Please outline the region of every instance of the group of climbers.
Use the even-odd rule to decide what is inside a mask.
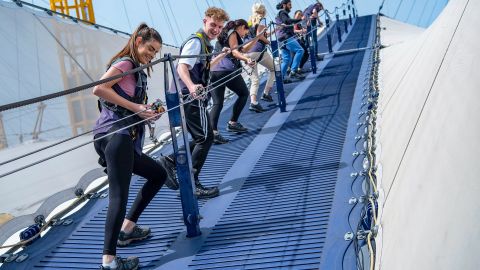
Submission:
[[[189,146],[191,153],[196,196],[200,199],[212,198],[220,195],[219,187],[204,187],[198,178],[213,143],[224,144],[229,142],[218,130],[219,117],[222,110],[226,86],[238,96],[232,107],[231,117],[227,125],[227,131],[237,134],[247,132],[248,128],[239,123],[239,118],[250,96],[250,110],[259,113],[264,111],[257,98],[259,85],[258,64],[264,66],[268,73],[268,78],[260,98],[266,102],[274,102],[271,93],[275,77],[274,70],[274,62],[267,50],[269,43],[266,20],[266,8],[257,2],[252,8],[252,14],[248,22],[242,19],[230,21],[227,13],[219,8],[211,7],[206,10],[202,28],[185,40],[180,48],[180,55],[193,57],[183,57],[178,61],[175,73],[183,97],[186,125],[192,139]],[[100,98],[101,113],[95,127],[95,138],[99,138],[94,145],[101,164],[106,167],[109,183],[109,205],[106,218],[104,246],[101,269],[138,269],[139,261],[137,257],[121,258],[115,254],[117,246],[124,246],[148,238],[151,233],[149,228],[140,227],[136,224],[140,215],[163,185],[175,190],[180,188],[175,176],[175,155],[165,156],[157,161],[142,152],[144,136],[144,124],[133,124],[142,120],[157,120],[165,109],[151,110],[147,102],[147,80],[151,70],[147,68],[147,73],[142,71],[96,86],[92,92]],[[285,83],[304,79],[303,70],[305,47],[299,44],[297,35],[305,35],[304,26],[317,16],[322,4],[316,3],[306,8],[304,15],[292,20],[288,15],[292,7],[291,0],[282,0],[276,7],[280,10],[277,16],[275,28],[282,56],[281,72]],[[159,33],[145,24],[141,24],[131,36],[126,46],[111,59],[108,69],[101,79],[114,76],[150,62],[161,49],[162,39]],[[126,208],[132,173],[142,176],[147,180],[135,199],[127,215]],[[241,74],[244,68],[249,70],[251,85],[249,90]],[[210,94],[213,102],[211,112],[206,111]],[[207,95],[203,94],[210,83],[216,85]],[[215,48],[211,45],[211,41],[218,39]],[[211,55],[205,58],[192,56],[202,55]],[[127,126],[131,127],[112,133]],[[171,87],[170,91],[175,91],[175,87]],[[131,116],[124,120],[124,116]]]

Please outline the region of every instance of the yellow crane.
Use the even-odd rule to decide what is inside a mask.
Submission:
[[[73,1],[65,0],[50,0],[50,6],[51,10],[65,14],[71,16],[76,17],[85,21],[95,24],[95,19],[92,0],[71,0]]]

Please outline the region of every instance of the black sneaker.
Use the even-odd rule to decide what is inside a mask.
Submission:
[[[268,102],[273,102],[273,97],[269,94],[267,94],[263,93],[261,99]]]
[[[258,113],[264,112],[264,110],[260,104],[259,103],[255,104],[251,103],[249,107],[250,112],[251,111],[254,111]]]
[[[232,132],[240,133],[247,132],[248,130],[247,128],[243,127],[243,125],[238,122],[237,122],[234,124],[228,123],[227,127],[227,131]]]
[[[139,259],[136,257],[129,257],[125,259],[120,258],[122,257],[116,256],[115,259],[117,266],[116,268],[105,267],[102,265],[101,264],[100,269],[105,270],[114,270],[112,269],[119,270],[137,270],[139,267]]]
[[[120,232],[119,237],[117,242],[117,246],[123,247],[128,245],[132,242],[137,241],[141,241],[146,239],[150,236],[151,232],[150,228],[147,227],[143,228],[139,226],[135,225],[132,231],[133,232],[128,233],[128,234],[122,231]]]
[[[292,80],[288,78],[284,79],[283,78],[283,83],[286,84],[292,83]]]
[[[205,187],[199,183],[196,184],[195,194],[198,199],[204,199],[213,198],[219,196],[219,191],[218,187],[211,187],[209,188]]]
[[[214,144],[225,144],[229,143],[229,140],[223,137],[220,133],[216,133],[215,135],[214,133]]]
[[[290,72],[290,78],[301,80],[305,79],[305,76],[296,72],[292,72],[294,71]]]
[[[303,74],[311,72],[312,70],[309,68],[304,69],[298,68],[297,71],[298,74]]]
[[[166,156],[162,156],[158,161],[161,166],[166,170],[167,174],[167,178],[165,182],[165,185],[170,189],[174,190],[178,190],[179,188],[179,184],[176,178],[176,167],[174,161],[170,158]]]

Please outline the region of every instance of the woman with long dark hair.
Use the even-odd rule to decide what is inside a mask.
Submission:
[[[117,132],[99,140],[94,143],[95,150],[100,156],[99,162],[106,167],[109,184],[109,202],[105,225],[105,236],[101,269],[137,269],[139,264],[138,258],[134,257],[123,259],[116,255],[116,247],[127,245],[134,241],[139,241],[148,238],[150,234],[150,229],[141,227],[136,224],[140,215],[165,182],[167,171],[152,158],[142,153],[142,148],[144,136],[144,122],[140,123],[142,119],[155,119],[159,117],[158,112],[150,110],[146,100],[147,80],[151,70],[149,67],[146,74],[143,70],[97,86],[93,89],[93,93],[100,97],[101,113],[95,125],[95,139],[117,130]],[[101,79],[109,78],[150,62],[159,51],[162,45],[162,38],[156,30],[142,23],[131,36],[126,46],[111,59],[106,72]],[[147,179],[147,180],[134,201],[126,217],[125,215],[132,172]],[[122,130],[121,129],[130,125],[134,126]],[[121,121],[114,122],[122,118],[127,118]]]
[[[244,19],[239,19],[234,21],[229,21],[220,34],[216,46],[216,50],[219,51],[226,47],[232,50],[231,54],[227,56],[211,69],[211,83],[215,88],[212,92],[212,98],[213,104],[211,109],[210,116],[214,133],[214,143],[219,144],[228,143],[228,140],[221,136],[218,130],[218,120],[223,107],[226,86],[235,93],[238,97],[233,106],[231,118],[227,125],[227,131],[238,133],[246,132],[248,129],[237,121],[247,101],[249,95],[249,91],[244,80],[240,74],[242,73],[242,65],[240,61],[244,61],[248,66],[253,67],[256,63],[250,58],[243,54],[249,51],[257,41],[259,37],[257,36],[247,43],[243,45],[243,38],[248,34],[249,30],[248,24]]]

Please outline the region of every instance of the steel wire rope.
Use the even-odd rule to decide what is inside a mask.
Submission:
[[[124,10],[126,17],[130,30],[131,33],[133,31],[132,27],[128,14],[125,2],[125,0],[122,0],[123,5],[124,9]]]
[[[390,194],[390,192],[396,181],[398,173],[402,165],[404,158],[412,140],[414,134],[418,125],[431,93],[444,62],[446,57],[457,31],[460,24],[462,20],[470,0],[467,0],[460,17],[443,56],[440,64],[436,72],[426,97],[423,103],[419,114],[415,122],[415,124],[411,133],[408,140],[407,145],[406,145],[399,163],[394,175],[392,182],[385,197],[384,204],[387,201]]]
[[[156,25],[154,22],[153,17],[152,15],[150,6],[148,2],[149,2],[149,0],[145,0],[147,7],[150,19],[151,19],[152,25],[156,26],[154,25]]]
[[[193,1],[199,14],[200,19],[204,18],[203,17],[202,12],[201,12],[197,2],[198,1],[194,0]]]
[[[393,17],[393,18],[397,19],[397,15],[403,2],[403,0],[400,0],[399,4],[398,5],[395,13]]]
[[[175,16],[170,3],[170,0],[167,0],[167,5],[171,13],[171,14],[173,17],[178,33],[178,36],[179,34],[181,40],[183,40],[183,38],[181,34],[182,32],[179,26],[177,21],[176,16]]]
[[[77,135],[47,146],[25,154],[0,163],[2,165],[15,161],[19,159],[30,155],[47,149],[79,137],[90,133],[94,131],[105,127],[110,126],[116,123],[139,114],[140,113],[146,111],[143,110],[112,122],[101,126],[94,129]],[[95,85],[100,84],[114,80],[125,76],[157,64],[165,61],[169,58],[164,57],[148,64],[139,67],[105,79],[95,82]],[[227,78],[232,75],[237,71],[243,68],[238,69],[225,77],[223,79]],[[182,58],[182,56],[171,56],[173,61],[174,57]],[[192,55],[186,57],[198,57],[198,55]],[[234,48],[235,49],[243,45],[239,45]],[[81,86],[79,87],[89,88],[91,87]],[[218,83],[223,83],[223,81],[219,81]],[[241,73],[237,75],[241,75]]]
[[[439,0],[437,0],[436,2],[435,0],[435,5],[434,5],[428,18],[427,23],[431,23],[432,21],[432,19],[434,12],[437,8],[437,6],[439,2]]]
[[[187,101],[180,104],[171,108],[170,109],[149,118],[143,119],[127,126],[106,134],[97,138],[81,144],[60,152],[56,154],[37,161],[0,175],[0,179],[1,178],[33,166],[56,157],[72,151],[79,148],[91,143],[107,137],[116,133],[147,121],[160,117],[164,114],[180,107],[187,103],[193,102],[195,99],[190,95],[186,95]],[[2,163],[0,165],[2,165],[19,159],[32,154],[52,147],[86,134],[79,134],[79,135],[66,139],[56,143],[15,158]],[[204,98],[205,98],[208,93],[219,87],[218,85],[198,96]],[[219,84],[222,84],[232,80],[244,73],[242,72],[225,81],[220,82]],[[96,128],[99,129],[111,125],[115,122],[111,122],[104,126]],[[126,117],[118,120],[116,122],[124,120],[129,117],[135,116],[134,115],[130,115]],[[244,66],[231,73],[233,74],[239,70],[244,69]],[[86,132],[87,134],[93,132],[94,130]],[[145,110],[138,112],[135,115],[145,111]]]
[[[66,150],[44,159],[38,161],[27,166],[24,166],[13,171],[0,175],[0,178],[27,168],[61,155],[79,148],[96,141],[104,138],[118,132],[136,125],[156,118],[160,118],[164,114],[172,110],[176,109],[185,104],[194,101],[195,99],[187,100],[188,101],[182,103],[154,116],[137,122],[130,125],[109,133],[85,143],[76,146]],[[17,247],[25,244],[30,242],[34,240],[36,236],[43,232],[50,224],[52,222],[53,218],[42,227],[39,233],[28,239],[9,246],[0,246],[0,249],[12,247]],[[173,57],[164,57],[146,65],[136,68],[140,70],[146,68],[150,65],[151,66],[160,62],[164,62],[166,58],[167,59],[171,59],[173,62]],[[106,79],[103,80],[110,81],[122,77],[117,75]],[[234,79],[238,76],[240,76],[244,73],[242,72],[227,80],[229,81],[222,82],[222,84]],[[203,93],[205,95],[213,90],[219,86],[217,86]],[[232,74],[241,69],[246,69],[242,67],[231,73]],[[83,198],[89,194],[86,194],[77,200],[79,200]],[[132,72],[134,70],[131,70],[124,73]],[[263,49],[266,50],[267,48]]]
[[[63,140],[59,142],[52,144],[36,150],[0,163],[0,165],[3,165],[42,151],[79,137],[90,133],[106,126],[110,126],[118,122],[134,116],[146,110],[143,110],[102,126],[98,127],[94,129]],[[167,60],[168,59],[192,57],[197,57],[200,55],[183,56],[170,56],[169,58],[165,57],[162,58],[150,63],[120,74],[98,81],[97,84],[101,84],[110,81],[126,76],[129,73],[133,73],[148,67]],[[24,166],[12,171],[0,175],[0,178],[30,167],[38,164],[48,160],[65,153],[72,151],[85,145],[95,141],[104,138],[112,133],[106,135],[72,148],[68,150],[63,151],[58,154]],[[126,127],[122,128],[113,133],[117,132],[144,122],[151,119],[145,119]],[[217,84],[223,84],[243,74],[243,72],[234,76],[227,81],[223,80],[219,80]],[[246,71],[245,67],[241,67],[223,78],[228,77],[234,75],[238,71],[242,69]],[[171,110],[178,108],[179,105],[151,118],[159,117],[165,113]],[[205,92],[204,95],[205,95],[213,90],[219,86],[216,86],[211,89]],[[238,48],[246,44],[241,44],[231,49],[233,50]],[[187,100],[187,103],[191,102],[195,99]],[[222,53],[220,52],[209,54],[210,55]],[[300,37],[294,36],[295,40]],[[272,53],[277,51],[278,50],[272,51]],[[212,86],[210,84],[207,88]],[[264,30],[263,32],[258,35],[263,34]],[[265,51],[268,47],[263,50]]]
[[[410,17],[412,13],[413,9],[415,6],[416,2],[414,1],[412,1],[412,4],[408,13],[408,15],[405,21],[406,22],[408,23]]]
[[[424,0],[425,2],[425,3],[420,14],[420,16],[417,22],[417,25],[420,26],[420,23],[422,19],[428,3],[430,2],[428,0]]]
[[[173,29],[171,22],[165,7],[162,1],[158,0],[156,2],[160,7],[163,13],[163,14],[167,20],[167,24],[169,25],[170,29]],[[169,32],[173,34],[171,34],[174,40],[176,45],[179,46],[179,43],[177,39],[176,32],[177,31],[171,31]]]

